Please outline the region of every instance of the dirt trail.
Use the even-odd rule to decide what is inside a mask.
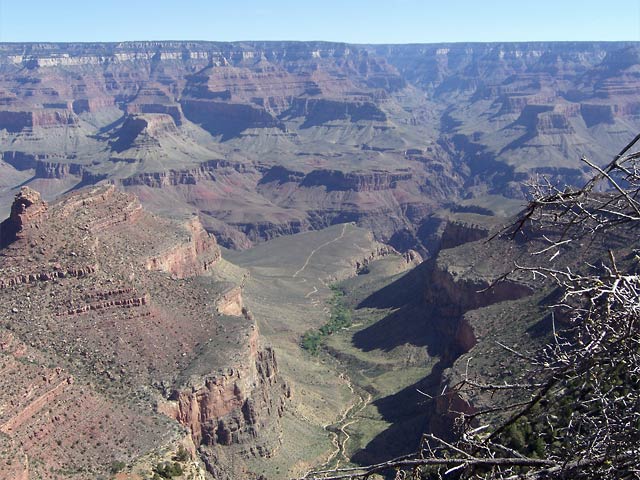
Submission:
[[[366,398],[360,396],[360,405],[358,409],[351,414],[351,420],[343,424],[340,428],[340,430],[344,436],[344,438],[340,448],[343,459],[348,462],[349,458],[346,456],[347,444],[350,438],[350,436],[346,430],[347,427],[354,424],[360,420],[355,417],[363,410],[368,406],[372,399],[372,394],[366,393]]]
[[[319,467],[307,471],[302,478],[312,478],[323,469],[339,468],[341,461],[350,462],[346,454],[350,436],[346,430],[350,426],[359,421],[356,417],[360,412],[368,406],[372,399],[371,394],[362,395],[356,391],[350,377],[344,372],[339,374],[339,378],[345,381],[347,387],[351,393],[353,400],[344,410],[335,422],[323,425],[323,428],[330,434],[332,443],[334,448],[328,455]],[[339,236],[320,245],[311,251],[301,268],[296,271],[291,278],[295,278],[306,269],[315,253],[321,249],[343,238],[349,224],[343,224],[342,230]],[[313,286],[313,290],[309,291],[305,296],[306,299],[318,292],[317,286]],[[325,308],[325,312],[329,314],[329,310]],[[301,283],[306,281],[306,279],[302,279]]]
[[[345,380],[347,387],[350,391],[355,399],[342,413],[340,417],[336,422],[324,425],[324,429],[331,434],[331,441],[335,448],[328,456],[325,462],[319,467],[308,471],[303,478],[314,478],[314,475],[328,469],[334,469],[339,467],[342,461],[349,462],[349,459],[346,454],[348,442],[351,437],[345,429],[360,420],[356,416],[368,406],[372,398],[369,393],[363,396],[357,393],[349,376],[345,373],[340,373],[340,378]],[[335,464],[331,464],[336,459]]]
[[[311,259],[316,252],[321,249],[343,238],[346,232],[346,228],[350,224],[346,223],[343,226],[341,234],[337,237],[320,245],[313,250],[311,252],[308,256],[303,266],[297,271],[293,274],[292,278],[296,278],[308,265]]]

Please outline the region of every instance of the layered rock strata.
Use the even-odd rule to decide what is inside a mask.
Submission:
[[[353,220],[399,250],[415,249],[422,255],[430,254],[431,216],[441,208],[463,201],[486,207],[492,194],[521,199],[525,180],[542,174],[553,183],[580,183],[586,174],[578,159],[584,155],[597,163],[604,162],[640,128],[640,104],[637,100],[638,43],[629,42],[444,44],[372,46],[317,42],[134,42],[106,44],[0,44],[0,130],[3,134],[2,167],[7,173],[0,194],[9,197],[11,189],[26,183],[39,187],[48,200],[71,188],[108,179],[139,195],[144,204],[160,213],[195,212],[225,246],[241,248],[274,237]]]
[[[183,222],[165,221],[146,212],[134,196],[118,191],[112,184],[75,192],[47,206],[35,191],[25,187],[16,196],[10,218],[2,224],[4,246],[0,252],[0,306],[6,313],[0,329],[0,367],[7,376],[0,405],[0,431],[19,444],[36,478],[67,478],[57,470],[78,471],[78,478],[92,478],[111,469],[110,463],[123,460],[143,473],[145,460],[163,448],[176,448],[188,430],[192,442],[214,468],[204,448],[236,446],[236,462],[249,455],[266,455],[278,445],[279,420],[289,391],[279,375],[273,350],[262,345],[255,321],[242,304],[241,288],[211,278],[221,254],[215,239],[203,229],[196,217]],[[76,410],[85,402],[87,413],[81,417]],[[89,446],[76,453],[75,445],[80,442]],[[215,468],[225,472],[228,466],[221,462]],[[10,379],[17,375],[22,383],[11,384]],[[157,409],[169,416],[157,416]],[[50,440],[42,441],[49,431]]]

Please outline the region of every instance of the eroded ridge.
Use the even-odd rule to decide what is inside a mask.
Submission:
[[[0,309],[4,315],[0,328],[0,430],[8,439],[7,451],[25,459],[20,473],[11,471],[12,479],[31,474],[45,479],[64,478],[72,470],[76,478],[92,479],[111,470],[110,462],[123,462],[144,475],[151,470],[150,459],[186,443],[192,452],[200,451],[195,469],[230,472],[225,449],[236,452],[236,465],[242,465],[242,456],[267,455],[279,444],[279,422],[290,391],[279,375],[274,351],[262,344],[255,321],[242,302],[242,286],[216,279],[216,267],[221,257],[216,239],[206,232],[196,217],[181,221],[166,221],[146,212],[135,197],[108,184],[76,192],[48,206],[35,191],[24,189],[16,196],[15,214],[1,225],[13,227],[11,238],[0,251]],[[6,473],[0,466],[0,478]]]

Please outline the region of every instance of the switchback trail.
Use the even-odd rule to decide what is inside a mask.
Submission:
[[[359,421],[357,415],[371,403],[372,396],[368,393],[364,396],[357,393],[349,376],[345,373],[341,373],[340,376],[345,381],[348,388],[355,399],[342,413],[339,419],[334,423],[325,425],[324,429],[332,435],[331,441],[335,448],[328,456],[325,462],[318,468],[313,469],[307,472],[302,478],[313,478],[316,474],[326,470],[339,468],[341,461],[350,462],[347,453],[347,445],[350,437],[345,428]],[[333,459],[337,459],[336,463],[332,465]]]

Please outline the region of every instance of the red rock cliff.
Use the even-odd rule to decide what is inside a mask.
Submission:
[[[41,198],[39,193],[27,187],[22,187],[20,191],[16,196],[13,204],[12,204],[10,217],[0,224],[0,247],[16,239],[20,234],[28,225],[33,223],[45,213],[47,209],[47,205]]]
[[[148,260],[147,267],[150,270],[159,270],[167,272],[178,278],[183,278],[196,275],[201,275],[207,273],[212,266],[221,258],[221,253],[216,241],[215,237],[206,232],[197,218],[187,222],[186,227],[190,234],[189,241],[175,246],[170,250]]]
[[[161,402],[158,407],[159,411],[175,419],[190,430],[194,443],[206,448],[221,445],[245,445],[251,452],[266,456],[275,445],[273,431],[279,429],[278,419],[282,416],[286,398],[290,396],[289,388],[279,376],[276,358],[272,348],[260,346],[258,328],[254,327],[244,346],[248,353],[239,357],[244,360],[238,365],[217,373],[198,378],[192,378],[185,387],[173,390],[168,401]]]

